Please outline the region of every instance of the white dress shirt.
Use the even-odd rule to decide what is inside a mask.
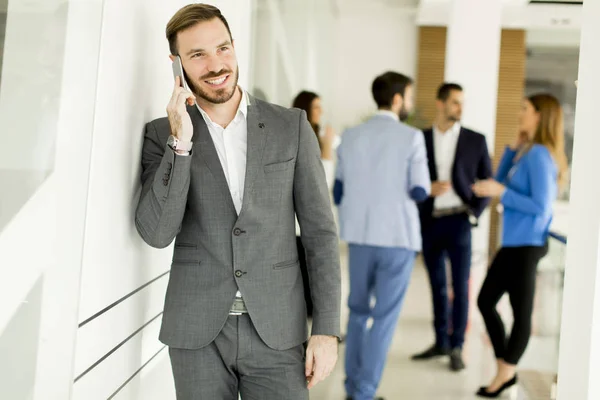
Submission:
[[[433,129],[434,152],[438,181],[446,181],[452,183],[452,171],[454,163],[457,144],[461,127],[457,121],[447,132],[441,132],[435,125]],[[458,207],[463,205],[462,201],[452,186],[446,193],[434,199],[434,209],[444,209]]]
[[[240,88],[242,92],[242,97],[236,115],[226,128],[225,128],[214,122],[202,108],[197,106],[204,119],[216,149],[231,195],[238,216],[242,207],[244,191],[247,157],[247,119],[249,100],[246,92]],[[235,297],[241,298],[242,296],[239,289]]]

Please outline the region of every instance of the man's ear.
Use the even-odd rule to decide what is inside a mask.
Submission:
[[[403,104],[403,96],[398,93],[396,93],[393,98],[392,103],[393,106],[396,106],[401,108]]]
[[[439,110],[443,108],[444,106],[444,101],[443,103],[440,99],[436,99],[436,108]]]

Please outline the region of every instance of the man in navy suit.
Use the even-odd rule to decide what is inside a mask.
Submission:
[[[450,356],[450,368],[454,371],[459,371],[465,368],[462,356],[462,349],[468,317],[468,285],[471,263],[471,227],[476,224],[478,218],[489,203],[489,198],[479,198],[473,194],[471,187],[476,181],[486,179],[492,176],[491,162],[484,135],[462,127],[460,123],[463,99],[463,91],[460,85],[452,83],[445,83],[439,88],[436,102],[437,114],[434,126],[424,131],[428,159],[430,178],[432,182],[431,195],[427,200],[419,205],[423,243],[423,256],[428,272],[432,289],[434,312],[435,344],[427,350],[413,356],[413,360],[424,360],[442,356]],[[450,325],[446,272],[446,259],[450,260],[452,275],[453,295],[452,320]]]

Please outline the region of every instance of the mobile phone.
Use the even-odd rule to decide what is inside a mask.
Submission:
[[[180,81],[183,88],[189,91],[190,91],[190,89],[186,81],[181,59],[179,56],[176,56],[175,59],[172,64],[173,73],[174,79],[178,76],[180,77]]]

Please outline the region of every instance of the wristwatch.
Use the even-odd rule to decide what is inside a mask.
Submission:
[[[191,151],[193,143],[190,141],[183,141],[172,135],[168,138],[167,144],[169,147],[175,151],[187,151],[187,152]]]

